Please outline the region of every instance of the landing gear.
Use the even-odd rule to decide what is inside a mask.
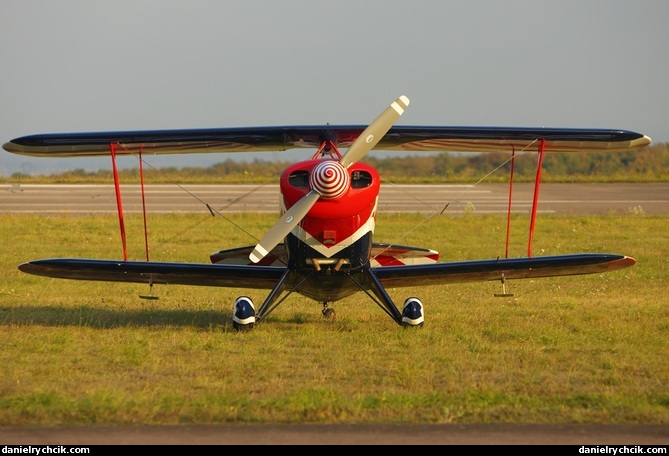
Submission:
[[[323,306],[322,313],[324,317],[324,318],[334,320],[335,316],[335,310],[327,306],[329,305],[327,301],[323,302]]]
[[[423,304],[418,298],[414,297],[409,297],[405,302],[403,308],[402,314],[401,325],[405,327],[422,327],[424,322],[424,317]]]
[[[392,301],[388,301],[387,313],[392,316],[398,315],[392,319],[403,327],[422,327],[424,323],[424,307],[419,298],[411,297],[405,300],[401,314]],[[246,296],[241,296],[236,299],[234,306],[232,318],[233,328],[239,332],[244,332],[249,331],[265,316],[262,313],[262,306],[259,315],[255,309],[252,300]],[[334,320],[336,315],[335,310],[329,306],[330,302],[324,300],[322,312],[323,317],[328,320]]]
[[[255,308],[251,299],[245,296],[241,296],[236,299],[233,310],[233,328],[238,331],[250,331],[255,326],[256,318]]]

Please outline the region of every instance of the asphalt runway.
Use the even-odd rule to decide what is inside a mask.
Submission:
[[[114,426],[60,427],[0,427],[0,444],[11,445],[347,445],[656,445],[666,448],[669,443],[669,425],[530,425],[493,424],[397,425],[370,424],[312,425],[257,424],[253,425]],[[543,183],[539,190],[538,212],[556,214],[634,214],[665,215],[669,213],[669,183],[579,184]],[[509,205],[509,184],[451,185],[392,185],[384,184],[379,199],[379,211],[460,214],[506,213]],[[278,213],[278,185],[150,185],[145,188],[145,204],[148,213],[189,212],[232,212],[249,211]],[[80,214],[117,212],[117,205],[114,185],[70,185],[0,184],[0,213]],[[529,213],[532,207],[534,184],[513,184],[513,213]],[[122,186],[122,204],[125,213],[141,212],[143,204],[139,185]]]
[[[512,199],[511,212],[516,213],[530,213],[533,205],[534,183],[517,183],[510,189],[509,184],[485,184],[473,185],[451,184],[427,185],[400,185],[382,184],[378,207],[379,212],[403,212],[442,213],[446,215],[508,213],[510,192]],[[279,203],[278,185],[167,185],[146,185],[143,202],[140,185],[121,185],[121,200],[124,213],[140,213],[144,205],[148,213],[196,212],[206,213],[211,210],[226,213],[250,211],[255,212],[278,213]],[[539,189],[538,214],[669,214],[669,183],[617,183],[595,184],[565,183],[543,183]],[[72,214],[117,213],[116,193],[113,185],[0,184],[0,212],[53,214],[66,212]]]
[[[669,443],[669,425],[586,425],[570,424],[561,425],[505,424],[364,424],[245,424],[241,425],[193,425],[50,427],[0,427],[0,444],[11,445],[282,445],[518,445],[576,445],[597,446],[626,445],[632,448],[636,445],[652,445],[666,448]],[[620,451],[615,454],[626,454]]]

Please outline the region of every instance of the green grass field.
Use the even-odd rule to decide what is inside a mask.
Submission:
[[[0,228],[4,244],[0,288],[0,425],[232,423],[669,423],[669,263],[667,248],[669,217],[636,214],[597,216],[540,216],[534,239],[534,255],[591,252],[621,253],[635,257],[639,263],[632,268],[608,274],[508,282],[509,299],[494,297],[502,285],[492,282],[388,291],[400,303],[407,295],[419,295],[426,305],[426,325],[419,329],[401,329],[364,294],[335,303],[337,318],[333,321],[322,319],[321,305],[293,295],[250,333],[235,333],[230,324],[234,297],[247,293],[259,304],[265,292],[158,285],[153,290],[160,300],[139,300],[149,289],[144,285],[47,279],[20,273],[16,265],[30,259],[54,257],[123,258],[116,216],[44,216],[2,214]],[[154,216],[150,220],[151,260],[207,262],[210,252],[256,241],[219,217],[206,219],[194,214]],[[505,217],[471,215],[433,219],[402,239],[401,243],[438,249],[443,261],[504,256]],[[380,215],[375,239],[392,243],[416,226],[420,215]],[[239,214],[229,217],[259,239],[275,220],[272,215]],[[141,216],[126,220],[131,259],[145,258]],[[527,218],[514,217],[511,256],[526,255]]]

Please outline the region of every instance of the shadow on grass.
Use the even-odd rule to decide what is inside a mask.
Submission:
[[[203,328],[220,328],[226,331],[233,330],[231,322],[232,316],[231,311],[222,311],[156,310],[117,310],[101,309],[84,306],[74,308],[37,306],[21,306],[19,307],[0,307],[0,325],[6,326],[17,325],[72,326],[81,326],[104,329],[119,327],[152,327],[177,326]]]

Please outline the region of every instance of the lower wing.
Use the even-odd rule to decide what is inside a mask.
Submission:
[[[637,261],[629,256],[610,254],[574,254],[572,255],[563,255],[523,258],[513,258],[434,263],[430,264],[398,266],[390,266],[373,268],[373,272],[382,284],[387,287],[410,287],[420,285],[433,285],[482,281],[535,278],[600,273],[609,272],[633,266]]]
[[[250,266],[165,262],[153,262],[106,260],[57,258],[30,261],[19,265],[19,269],[23,272],[46,277],[82,280],[121,282],[131,282],[151,284],[170,284],[260,289],[272,289],[286,271],[285,267],[265,266]]]
[[[259,289],[272,289],[285,273],[286,267],[271,266],[130,261],[56,258],[30,261],[18,266],[22,272],[48,277],[80,280],[130,282],[153,284],[171,284]],[[621,255],[607,254],[577,254],[526,258],[480,260],[373,267],[372,271],[385,287],[404,287],[511,279],[519,279],[588,274],[609,272],[633,266],[636,262],[633,258]]]

